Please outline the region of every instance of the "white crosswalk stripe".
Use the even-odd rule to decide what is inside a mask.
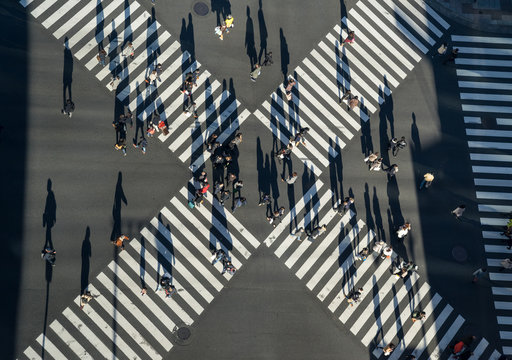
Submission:
[[[140,238],[130,240],[114,260],[87,287],[94,298],[80,310],[80,297],[57,318],[51,322],[45,335],[41,334],[24,352],[25,357],[37,359],[42,357],[33,350],[43,346],[46,354],[57,359],[71,358],[92,359],[101,355],[112,359],[121,358],[137,359],[142,358],[161,359],[173,346],[171,340],[173,332],[179,327],[192,325],[205,308],[235,275],[221,274],[223,266],[220,261],[212,266],[212,249],[223,249],[239,271],[252,253],[247,249],[257,249],[261,243],[231,214],[219,203],[208,195],[208,200],[192,209],[187,206],[188,188],[184,187],[179,195],[172,198],[168,206],[164,207],[157,216],[150,220],[150,225],[142,228]],[[169,299],[163,291],[158,291],[159,281],[167,273],[177,291]],[[141,288],[146,288],[146,294],[141,295]]]
[[[382,355],[382,348],[389,343],[398,345],[390,357],[396,360],[405,354],[414,354],[419,358],[443,359],[448,357],[448,345],[463,335],[461,331],[464,319],[414,271],[404,278],[391,274],[391,264],[398,260],[397,255],[394,251],[390,259],[382,258],[380,253],[371,252],[365,260],[359,258],[359,254],[364,248],[373,249],[375,234],[374,229],[367,229],[365,224],[352,210],[348,210],[339,218],[332,204],[338,204],[331,189],[324,192],[309,192],[301,199],[307,206],[308,211],[301,216],[303,205],[296,211],[291,211],[266,239],[265,243],[275,248],[274,253],[317,297],[365,346],[369,347],[375,357],[379,359]],[[327,232],[321,235],[313,241],[304,240],[300,241],[287,232],[289,228],[294,229],[302,227],[308,230],[323,224],[327,224]],[[477,359],[496,358],[497,351],[488,346],[485,339],[480,338]],[[353,307],[345,300],[351,291],[359,288],[364,288],[357,303]],[[414,311],[425,311],[426,315],[425,320],[412,322],[411,316]],[[321,183],[315,187],[321,189]]]
[[[506,106],[511,102],[512,98],[506,91],[512,90],[512,38],[452,35],[453,46],[459,48],[459,56],[455,62],[459,83],[463,116],[476,117],[482,121],[465,121],[467,141],[470,151],[471,169],[474,175],[475,193],[477,200],[485,252],[488,258],[489,274],[490,279],[497,282],[491,291],[495,297],[495,306],[497,310],[497,321],[501,339],[499,344],[504,354],[512,355],[512,338],[507,335],[509,330],[505,315],[507,310],[512,309],[512,294],[509,290],[512,286],[512,277],[507,273],[497,271],[502,267],[501,263],[504,258],[510,258],[512,253],[508,246],[508,240],[504,233],[509,218],[508,214],[512,211],[512,165],[512,148],[507,140],[512,134],[509,127],[512,123],[506,114],[512,113],[512,107]],[[487,349],[487,343],[482,341],[475,350],[475,358]],[[467,92],[466,89],[479,89],[474,92]]]
[[[354,129],[359,132],[362,123],[370,121],[371,115],[378,111],[399,84],[428,53],[432,52],[450,25],[436,12],[422,0],[384,0],[380,2],[361,0],[348,12],[350,20],[344,17],[309,54],[290,74],[296,82],[289,94],[285,94],[286,84],[281,84],[271,96],[272,102],[264,101],[254,114],[283,146],[287,145],[290,137],[303,128],[311,129],[306,136],[307,149],[293,149],[292,154],[308,164],[314,164],[318,174],[328,166],[327,151],[339,153],[354,136]],[[348,99],[341,100],[348,89],[354,97],[358,95],[359,105],[349,112]],[[342,45],[342,41],[347,37],[347,30],[355,32],[355,43]],[[323,144],[318,139],[323,136]]]

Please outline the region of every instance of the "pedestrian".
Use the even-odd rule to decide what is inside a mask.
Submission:
[[[449,54],[447,58],[443,61],[443,65],[445,65],[449,62],[454,62],[455,60],[458,56],[459,49],[457,48],[456,48],[452,50],[451,54]]]
[[[292,174],[285,179],[283,176],[281,179],[282,182],[286,182],[289,185],[293,185],[296,181],[298,177],[298,176],[297,172],[293,172]]]
[[[269,205],[271,204],[271,198],[269,194],[263,194],[263,196],[260,200],[258,204],[258,206]]]
[[[280,213],[281,207],[280,209],[273,212],[271,216],[266,218],[270,225],[271,224],[274,228],[280,223],[281,217],[281,211]],[[284,206],[282,209],[284,210]]]
[[[207,152],[208,151],[211,153],[215,152],[215,151],[220,145],[221,144],[217,141],[218,135],[214,134],[212,134],[208,139],[206,143],[207,148]]]
[[[223,206],[225,201],[230,199],[231,196],[231,192],[228,190],[222,190],[220,194],[220,202]]]
[[[356,303],[360,301],[360,297],[362,293],[365,290],[361,287],[357,289],[353,289],[346,297],[348,303],[352,306]]]
[[[500,262],[500,263],[502,267],[498,270],[501,272],[505,270],[509,270],[512,269],[512,260],[508,258],[505,259]]]
[[[285,94],[288,101],[291,101],[292,99],[292,90],[296,83],[295,79],[293,77],[289,76],[288,79],[288,83],[285,89]]]
[[[276,153],[276,158],[277,156],[279,162],[280,164],[282,160],[287,160],[288,162],[291,158],[289,157],[293,150],[293,143],[291,142],[290,141],[286,147],[284,147]]]
[[[189,117],[193,114],[194,118],[198,118],[198,116],[196,108],[196,103],[193,101],[189,101],[189,103],[187,107],[185,108],[184,113],[187,117]]]
[[[45,247],[42,251],[41,257],[43,260],[48,262],[51,266],[55,266],[56,256],[56,251],[53,247],[47,246],[49,247]]]
[[[349,44],[352,45],[355,41],[355,32],[353,31],[349,31],[347,36],[343,41],[341,45],[342,48],[345,44]]]
[[[445,42],[444,43],[440,45],[440,46],[437,50],[432,56],[432,58],[436,57],[437,56],[441,56],[445,55],[448,48],[448,44]]]
[[[344,94],[343,95],[340,100],[340,104],[342,104],[344,100],[346,100],[350,99],[351,95],[351,91],[350,90],[346,90]]]
[[[392,343],[391,343],[383,347],[377,347],[383,349],[383,355],[386,356],[390,356],[391,354],[394,350],[396,346]]]
[[[393,252],[393,250],[391,246],[389,245],[390,246],[386,246],[382,252],[381,257],[383,259],[389,259],[391,256]]]
[[[433,174],[428,172],[428,173],[425,174],[423,179],[421,183],[419,188],[420,190],[424,187],[426,188],[430,187],[430,186],[434,179],[434,175]]]
[[[163,68],[161,64],[159,62],[156,66],[155,71],[156,69],[157,77],[158,81],[162,81],[161,80],[160,76],[163,74]]]
[[[236,175],[232,173],[228,173],[226,176],[225,181],[226,179],[226,186],[227,188],[231,188],[233,185],[237,178],[237,176]],[[228,158],[230,159],[232,158],[227,156],[224,158]]]
[[[383,158],[381,157],[374,161],[370,166],[369,170],[372,171],[379,171],[383,168],[382,167]]]
[[[265,56],[264,60],[262,65],[265,66],[271,66],[273,64],[272,53],[273,52],[268,52]]]
[[[93,299],[96,297],[91,294],[90,291],[85,291],[80,297],[80,309],[82,310],[86,304],[87,304]]]
[[[472,283],[476,283],[482,276],[484,276],[487,271],[487,269],[485,268],[480,268],[473,272],[473,278]]]
[[[143,296],[147,294],[147,287],[145,286],[144,285],[141,289],[141,296]]]
[[[207,172],[205,171],[201,171],[201,172],[197,178],[196,179],[198,183],[199,183],[201,187],[208,183],[207,174]]]
[[[229,146],[229,147],[232,151],[235,147],[236,146],[238,147],[241,143],[243,141],[243,137],[242,133],[237,133],[234,138],[230,141]]]
[[[75,109],[75,105],[72,101],[71,99],[67,99],[63,109],[62,108],[61,112],[63,115],[67,115],[68,117],[72,117],[72,114]]]
[[[256,80],[259,76],[261,73],[261,69],[260,65],[256,64],[254,67],[254,68],[250,74],[250,77],[251,81],[256,82]]]
[[[213,265],[219,261],[221,261],[221,263],[223,259],[227,257],[225,252],[221,249],[217,249],[212,252],[212,265]]]
[[[111,242],[117,247],[121,248],[122,251],[125,247],[124,242],[129,240],[129,239],[126,235],[122,234],[124,235],[120,235],[120,236]]]
[[[396,175],[396,174],[399,170],[398,166],[397,164],[393,164],[386,169],[383,171],[386,171],[390,178]]]
[[[411,229],[411,224],[407,222],[406,223],[402,225],[398,228],[396,232],[399,239],[402,239],[406,237]]]
[[[310,129],[306,127],[299,130],[294,137],[289,140],[292,141],[294,143],[295,147],[297,147],[301,144],[302,144],[306,147],[305,136],[309,130]]]
[[[301,227],[294,232],[290,234],[294,239],[295,240],[300,241],[304,240],[302,238],[305,233],[304,229],[305,228]]]
[[[234,23],[233,25],[234,19],[232,15],[228,15],[224,22],[226,27],[225,33],[229,33],[229,29],[234,27]]]
[[[222,262],[223,264],[223,269],[221,274],[223,274],[226,272],[231,275],[234,275],[237,270],[230,260],[224,258]]]
[[[121,81],[120,76],[112,76],[111,78],[111,82],[109,84],[110,88],[111,86],[111,91],[115,91],[117,88],[120,82]]]
[[[399,141],[397,138],[393,138],[391,141],[389,147],[388,145],[388,150],[392,148],[392,154],[395,158],[400,150],[403,149],[407,146],[407,143],[404,136],[403,135]]]
[[[223,192],[224,187],[224,183],[222,182],[218,182],[217,180],[214,185],[213,195],[217,197],[217,195],[221,193],[222,190]]]
[[[357,260],[362,261],[364,262],[367,258],[369,254],[369,250],[368,247],[364,247],[358,254],[355,258]]]
[[[236,210],[236,209],[246,205],[247,203],[247,201],[245,197],[242,197],[240,196],[234,199],[235,202],[233,207],[232,208],[232,209],[233,214]]]
[[[314,240],[319,236],[326,232],[327,228],[325,224],[320,226],[315,227],[312,231],[307,231],[308,238],[306,238],[310,241],[312,241]]]
[[[349,98],[348,104],[347,111],[353,110],[355,107],[359,106],[360,102],[357,95]]]
[[[380,240],[381,241],[376,241],[373,247],[372,246],[372,250],[380,255],[383,249],[386,244],[384,241]]]
[[[350,209],[350,208],[354,203],[355,202],[353,198],[351,197],[346,197],[341,205],[336,209],[338,214],[343,215],[347,212],[346,211]]]
[[[169,298],[177,291],[174,285],[171,284],[171,279],[170,275],[167,273],[161,278],[160,283],[160,287],[164,289],[166,299],[167,298]]]
[[[426,317],[426,313],[423,311],[414,311],[411,315],[411,319],[413,323],[419,320],[424,320]]]
[[[379,158],[379,152],[374,152],[376,153],[371,152],[364,160],[364,162],[370,166]]]
[[[461,205],[460,205],[455,209],[451,212],[455,217],[456,219],[461,220],[461,218],[465,210],[466,206],[463,204]]]
[[[138,148],[140,147],[142,152],[145,156],[146,152],[147,144],[147,141],[143,135],[141,135],[141,138],[139,142],[137,144],[134,138],[133,146],[136,148]]]
[[[226,30],[226,28],[225,24],[222,24],[214,28],[214,31],[217,36],[219,36],[219,39],[222,40],[223,40],[223,35]]]
[[[155,70],[153,70],[145,80],[145,82],[151,85],[152,83],[156,88],[157,84],[157,80],[156,82],[158,76],[157,75],[157,71]]]
[[[103,49],[102,49],[98,52],[97,59],[98,61],[103,67],[106,66],[106,60],[107,52]]]
[[[115,145],[115,149],[118,150],[122,150],[123,155],[125,156],[127,155],[126,146],[126,134],[121,134],[119,138],[119,139]]]
[[[233,185],[233,195],[237,194],[235,193],[241,194],[241,190],[243,187],[243,181],[241,180],[237,180]]]
[[[135,49],[132,43],[133,42],[128,42],[126,47],[123,49],[122,54],[125,58],[130,57],[133,61],[135,53],[134,55],[134,53]]]

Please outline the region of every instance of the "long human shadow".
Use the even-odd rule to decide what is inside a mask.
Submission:
[[[280,49],[281,67],[281,71],[283,75],[283,82],[287,82],[288,67],[290,60],[290,55],[288,49],[287,41],[282,28],[280,28]]]
[[[57,207],[54,193],[52,189],[52,183],[51,179],[47,179],[47,194],[43,216],[43,225],[46,229],[45,234],[45,242],[43,250],[47,248],[54,249],[51,231],[56,222],[56,211]],[[49,302],[50,284],[52,280],[53,272],[53,266],[49,263],[51,262],[44,260],[45,269],[46,291],[44,319],[43,324],[43,338],[41,346],[41,356],[43,360],[45,357],[46,333],[47,326]]]
[[[261,59],[263,55],[267,56],[267,42],[268,34],[265,21],[262,5],[262,0],[259,0],[258,19],[260,38],[260,50],[258,56],[258,64],[261,64]]]
[[[121,216],[122,204],[128,205],[127,199],[124,193],[122,183],[122,173],[120,170],[118,173],[118,177],[115,190],[113,207],[112,211],[113,221],[113,229],[110,238],[111,242],[122,234],[121,229]]]
[[[272,194],[271,194],[273,202],[273,211],[277,211],[279,208],[279,202],[278,200],[280,196],[280,193],[278,183],[279,172],[277,168],[276,159],[277,158],[273,156],[270,161],[270,167],[269,178],[270,186]]]
[[[81,264],[81,294],[83,294],[87,289],[89,282],[90,263],[90,259],[92,255],[92,251],[90,239],[90,228],[91,227],[87,226],[84,239],[82,243],[81,252],[82,263]]]
[[[337,153],[338,151],[338,156],[333,159],[330,155],[329,170],[329,175],[331,191],[333,192],[334,196],[331,200],[331,207],[333,207],[339,200],[343,198],[343,161],[341,149],[338,143],[334,144],[332,139],[329,137],[329,146],[333,148]]]
[[[181,51],[183,54],[186,50],[190,55],[189,61],[185,61],[182,65],[182,73],[195,61],[195,46],[194,29],[192,17],[192,13],[188,13],[188,26],[185,18],[182,18],[182,24],[180,34],[180,39]]]
[[[247,17],[246,24],[245,43],[246,53],[249,58],[251,70],[251,72],[258,60],[255,45],[254,32],[254,28],[253,21],[250,15],[250,8],[248,5],[246,8],[246,15]]]
[[[372,199],[373,211],[375,218],[375,227],[377,240],[386,242],[386,236],[383,224],[382,219],[380,208],[379,200],[377,195],[377,191],[375,186],[373,186],[373,195]]]
[[[216,16],[217,26],[221,25],[222,21],[229,15],[231,14],[231,5],[229,0],[211,0],[211,5],[210,3],[211,11],[216,13]]]
[[[64,52],[63,75],[63,109],[67,99],[72,100],[72,85],[73,63],[73,58],[72,53],[69,47],[68,37],[66,37],[64,43]]]
[[[366,215],[366,225],[369,230],[374,230],[375,228],[375,224],[371,209],[370,196],[368,183],[366,182],[365,181],[364,199]]]
[[[380,97],[384,99],[384,102],[380,106],[379,117],[379,121],[380,153],[383,158],[383,162],[389,166],[390,162],[388,150],[388,145],[391,138],[395,137],[394,130],[393,102],[393,94],[386,95],[380,87],[378,92]],[[388,86],[386,78],[384,78],[384,85]],[[388,137],[388,122],[389,124],[390,135]]]
[[[348,14],[346,6],[344,0],[340,0],[340,15],[339,19],[343,19],[344,17],[348,17]],[[343,26],[343,22],[341,22],[341,26]]]

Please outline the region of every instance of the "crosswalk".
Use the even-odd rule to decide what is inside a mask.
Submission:
[[[465,126],[479,211],[490,279],[496,282],[492,290],[503,354],[512,354],[512,333],[509,326],[512,322],[512,275],[506,272],[499,272],[502,260],[512,255],[512,250],[507,249],[503,232],[512,211],[512,165],[512,147],[509,139],[512,135],[512,108],[511,104],[512,96],[512,38],[452,35],[453,48],[459,48],[459,56],[455,61]]]
[[[391,259],[382,259],[375,251],[364,261],[357,260],[356,256],[365,247],[372,248],[376,237],[376,233],[350,210],[341,216],[332,208],[333,194],[331,190],[323,191],[323,183],[319,179],[315,184],[265,240],[265,244],[273,250],[275,254],[333,314],[340,322],[348,327],[353,335],[360,339],[363,345],[369,348],[376,359],[384,356],[381,348],[393,342],[397,347],[388,359],[399,359],[406,355],[413,354],[419,359],[445,359],[449,357],[449,346],[453,341],[462,337],[465,319],[456,313],[448,303],[414,272],[404,280],[391,274],[391,261],[398,256],[394,252]],[[305,240],[299,241],[289,234],[299,227],[312,228],[325,224],[329,230],[314,241]],[[483,337],[475,347],[473,359],[497,360],[501,356]],[[350,307],[345,297],[352,289],[363,287],[360,303]],[[410,318],[413,311],[422,309],[428,316],[424,321],[412,322]]]
[[[203,205],[190,210],[187,203],[193,194],[185,187],[151,220],[149,225],[143,228],[138,239],[132,239],[126,247],[87,288],[96,297],[81,310],[79,297],[52,322],[44,335],[40,335],[23,353],[24,357],[31,359],[43,359],[40,349],[44,346],[44,358],[65,359],[73,358],[90,359],[108,358],[117,359],[160,359],[172,348],[176,330],[193,324],[215,297],[227,284],[233,276],[222,272],[223,267],[220,262],[211,265],[212,249],[223,249],[238,270],[242,267],[260,243],[245,227],[212,196],[208,194]],[[156,291],[159,279],[166,273],[171,275],[173,284],[179,292],[167,299],[162,291]],[[147,289],[147,295],[141,295],[141,289],[144,285]]]
[[[119,76],[120,83],[115,90],[117,98],[135,115],[138,127],[144,128],[144,122],[153,119],[166,121],[170,133],[158,135],[159,141],[167,143],[170,151],[177,153],[180,160],[190,165],[190,169],[199,169],[210,156],[204,145],[207,138],[216,133],[221,144],[231,139],[250,114],[230,92],[226,83],[221,84],[205,69],[199,69],[202,71],[193,92],[192,98],[196,105],[198,115],[197,119],[184,113],[184,104],[188,103],[187,96],[181,93],[180,89],[187,73],[202,67],[188,51],[181,51],[181,45],[161,25],[151,14],[144,10],[137,1],[115,0],[96,1],[60,0],[21,0],[20,4],[26,8],[48,30],[58,39],[63,41],[73,54],[109,91],[113,91],[111,83],[112,76]],[[159,79],[156,86],[145,81],[158,64],[161,64],[164,70]],[[102,47],[107,54],[107,64],[102,67],[97,58],[98,52]],[[129,42],[135,47],[135,55],[132,60],[124,52]]]
[[[448,23],[427,4],[422,0],[393,0],[375,1],[359,0],[342,21],[342,26],[337,24],[290,75],[297,81],[292,91],[292,99],[288,101],[285,94],[285,86],[281,86],[253,113],[285,146],[300,128],[308,127],[307,147],[292,150],[318,177],[329,164],[330,158],[335,158],[385,101],[434,45],[449,27]],[[339,105],[345,89],[359,97],[360,105],[351,111],[347,110],[347,101]],[[355,31],[356,37],[355,44],[342,46],[339,42],[347,37],[346,28]]]

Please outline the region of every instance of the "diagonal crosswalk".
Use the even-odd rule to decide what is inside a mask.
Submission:
[[[322,182],[318,179],[311,193],[306,193],[302,201],[308,205],[302,219],[298,218],[304,206],[299,202],[286,218],[264,241],[284,263],[317,297],[356,337],[360,338],[363,345],[369,347],[374,357],[380,359],[383,355],[382,348],[390,343],[397,345],[389,359],[399,359],[406,355],[413,354],[419,359],[443,359],[449,356],[448,344],[463,336],[462,326],[466,322],[448,303],[414,272],[404,279],[391,274],[391,262],[398,256],[394,252],[390,259],[382,259],[379,254],[372,252],[365,261],[358,260],[358,254],[365,247],[372,249],[375,238],[374,229],[367,229],[365,224],[351,209],[340,216],[332,207],[333,194],[331,190],[322,191]],[[299,228],[312,229],[323,224],[327,224],[328,232],[313,241],[305,240],[299,241],[286,230]],[[498,359],[500,355],[485,339],[480,339],[474,350],[474,359]],[[360,302],[353,307],[345,299],[352,289],[360,287],[364,289],[360,297]],[[412,312],[420,309],[427,313],[425,320],[412,323],[411,318]]]
[[[191,195],[186,187],[141,230],[140,238],[131,240],[126,247],[87,288],[96,297],[80,311],[78,298],[51,323],[45,334],[41,334],[23,353],[28,359],[42,359],[41,355],[34,350],[44,345],[45,355],[57,359],[70,358],[76,356],[82,359],[102,358],[159,359],[173,347],[173,333],[179,327],[192,325],[208,305],[234,276],[226,273],[222,274],[223,267],[220,262],[212,265],[212,249],[223,249],[230,257],[236,268],[240,269],[260,243],[232,214],[226,212],[221,204],[209,194],[202,206],[191,209],[186,205]],[[172,281],[178,292],[170,298],[166,298],[162,291],[156,291],[159,279],[166,273],[170,274]],[[141,295],[142,286],[147,287],[147,295]]]
[[[190,99],[180,91],[186,74],[200,68],[201,64],[187,51],[180,52],[181,45],[136,1],[112,0],[97,1],[93,0],[82,1],[72,0],[23,0],[19,3],[58,39],[63,41],[77,59],[81,61],[109,91],[113,91],[111,79],[118,76],[120,82],[115,91],[117,97],[135,116],[140,127],[148,126],[149,121],[165,121],[170,132],[166,135],[160,134],[158,140],[167,143],[170,150],[176,153],[181,161],[189,164],[192,170],[199,169],[211,157],[204,144],[209,136],[216,134],[220,143],[226,143],[233,137],[250,114],[232,94],[226,86],[213,79],[207,69],[203,68]],[[157,64],[161,64],[164,71],[157,81],[157,85],[147,84],[146,80]],[[184,106],[191,101],[195,101],[198,118],[184,114]],[[104,49],[107,55],[106,65],[102,67],[97,58],[99,49]],[[135,55],[132,60],[125,52],[129,42],[135,47]]]
[[[307,146],[292,151],[318,177],[328,165],[331,158],[335,158],[360,129],[379,108],[405,78],[442,37],[450,25],[422,0],[394,0],[374,1],[360,0],[349,12],[348,18],[342,18],[342,26],[336,25],[291,74],[297,83],[292,89],[292,99],[288,100],[285,94],[285,85],[281,85],[270,95],[271,101],[264,101],[254,113],[260,122],[285,146],[301,128],[310,128],[306,141]],[[347,110],[347,99],[340,103],[346,89],[359,97],[360,105],[352,110]],[[341,41],[347,37],[346,27],[356,33],[355,44],[341,46]]]
[[[512,119],[509,115],[512,111],[510,106],[512,85],[512,38],[452,35],[453,48],[459,48],[459,55],[455,62],[466,133],[475,187],[483,239],[491,280],[495,281],[492,291],[495,301],[496,314],[503,354],[512,354],[512,333],[509,328],[508,321],[512,307],[512,294],[509,290],[512,285],[512,278],[510,273],[499,271],[503,259],[510,258],[512,251],[507,248],[505,243],[507,239],[504,232],[512,210],[512,193],[509,189],[512,184],[512,154],[509,139],[512,135]]]

